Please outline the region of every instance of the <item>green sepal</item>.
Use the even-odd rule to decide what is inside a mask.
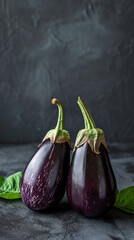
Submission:
[[[99,154],[100,153],[99,148],[101,144],[102,143],[108,151],[107,145],[105,140],[104,131],[102,129],[96,128],[92,128],[94,129],[83,129],[79,131],[77,136],[76,139],[75,145],[73,151],[73,153],[76,149],[77,148],[81,146],[85,143],[86,143],[87,141],[90,146],[92,151],[96,153],[97,154]]]
[[[58,130],[57,132],[57,129],[53,129],[49,131],[48,131],[46,135],[42,141],[42,142],[39,146],[43,144],[42,143],[47,140],[47,139],[51,139],[49,140],[53,143],[62,143],[67,142],[71,148],[71,143],[70,136],[68,132],[69,131],[63,130]]]
[[[53,100],[52,98],[52,104],[56,104],[57,105],[59,110],[57,124],[55,128],[56,129],[49,130],[43,139],[41,143],[38,147],[40,147],[44,142],[45,141],[49,138],[52,143],[62,143],[67,142],[69,145],[71,149],[71,141],[69,133],[64,128],[64,111],[63,107],[61,103],[58,99],[54,98]]]
[[[77,135],[74,147],[73,152],[78,148],[83,145],[83,144],[87,142],[90,146],[92,151],[97,154],[101,154],[100,153],[99,149],[101,144],[103,144],[107,151],[108,151],[107,145],[105,140],[104,131],[101,129],[96,127],[96,125],[85,104],[83,102],[81,98],[79,96],[77,102],[80,108],[84,119],[85,125],[85,129],[80,130]]]

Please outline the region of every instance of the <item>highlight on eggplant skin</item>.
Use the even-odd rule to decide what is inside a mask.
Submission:
[[[26,206],[31,209],[37,211],[41,211],[49,209],[55,207],[60,201],[64,195],[67,178],[69,166],[70,154],[70,148],[68,143],[60,143],[62,144],[54,143],[53,145],[49,139],[44,142],[33,156],[29,162],[23,174],[21,185],[21,197]]]
[[[70,161],[70,136],[68,132],[64,128],[64,116],[63,107],[61,103],[58,99],[53,99],[52,102],[53,104],[57,104],[59,111],[58,119],[57,123],[56,128],[49,131],[39,146],[37,150],[30,160],[25,169],[22,177],[20,190],[21,192],[21,196],[22,200],[27,207],[33,210],[38,211],[44,211],[54,207],[59,203],[63,196],[65,191]]]
[[[79,97],[78,102],[84,118],[85,124],[85,129],[80,130],[77,136],[73,153],[71,165],[69,170],[67,186],[67,193],[68,199],[73,209],[87,217],[95,217],[99,216],[103,214],[111,208],[114,204],[116,199],[117,187],[116,180],[112,168],[108,154],[107,146],[105,141],[104,132],[100,129],[96,128],[96,126],[85,105]]]
[[[117,189],[115,177],[111,166],[107,151],[101,143],[100,150],[100,154],[97,154],[92,151],[88,143],[86,143],[77,149],[73,155],[72,161],[69,172],[68,177],[67,191],[68,199],[73,209],[87,217],[95,217],[100,215],[104,213],[110,209],[114,205],[116,198],[116,189]]]

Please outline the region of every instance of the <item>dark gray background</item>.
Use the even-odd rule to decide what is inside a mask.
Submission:
[[[78,95],[82,97],[90,111],[98,127],[102,128],[105,132],[106,138],[108,142],[133,142],[134,140],[134,73],[134,1],[128,0],[96,0],[92,1],[78,0],[22,0],[24,1],[12,0],[8,1],[0,0],[0,142],[32,142],[41,141],[45,134],[49,129],[54,128],[57,120],[57,110],[56,106],[51,105],[51,99],[55,97],[59,98],[63,103],[65,111],[65,128],[70,132],[73,142],[77,133],[83,126],[83,121],[81,113],[76,103]]]

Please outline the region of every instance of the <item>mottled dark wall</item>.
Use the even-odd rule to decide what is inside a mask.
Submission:
[[[74,0],[25,0],[21,1],[15,0],[1,0],[0,3],[0,142],[29,142],[40,141],[48,130],[55,127],[57,116],[57,110],[56,106],[51,105],[51,99],[55,97],[59,98],[63,103],[65,111],[65,127],[70,131],[73,141],[79,129],[83,128],[83,121],[81,113],[76,103],[78,94],[83,98],[96,122],[97,126],[105,130],[106,138],[109,142],[130,142],[134,141],[134,74],[134,1],[128,0],[92,0],[94,1]]]

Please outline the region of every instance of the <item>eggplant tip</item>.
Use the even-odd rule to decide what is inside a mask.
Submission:
[[[51,102],[53,103],[51,104],[55,104],[58,100],[59,99],[53,98]]]
[[[78,96],[77,104],[78,103],[80,102],[78,101],[82,101],[80,96]]]

